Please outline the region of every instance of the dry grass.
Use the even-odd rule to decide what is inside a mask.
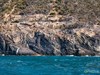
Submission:
[[[88,21],[97,22],[100,17],[99,18],[100,14],[100,0],[56,0],[56,2],[54,6],[56,12],[57,10],[58,14],[65,15],[69,15],[67,14],[74,15],[78,16],[78,19],[81,21]],[[47,14],[52,10],[52,6],[53,0],[0,0],[0,14],[7,13],[9,13],[14,5],[16,5],[16,12],[15,10],[14,14],[17,13],[23,12],[27,14],[30,13],[34,13],[32,14],[36,13],[40,13]]]

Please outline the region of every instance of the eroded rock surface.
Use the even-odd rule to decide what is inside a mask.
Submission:
[[[83,23],[79,21],[74,17],[70,16],[66,17],[59,15],[55,17],[52,17],[40,14],[41,15],[37,14],[33,15],[29,15],[25,16],[21,15],[12,15],[12,17],[11,21],[5,22],[7,23],[2,23],[0,26],[0,52],[1,54],[12,55],[78,55],[76,56],[85,55],[100,55],[100,25],[95,25],[97,24],[92,25],[88,23]]]

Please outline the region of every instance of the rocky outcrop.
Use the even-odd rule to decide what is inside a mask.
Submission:
[[[70,16],[66,17],[59,15],[55,19],[51,19],[55,17],[52,17],[40,14],[36,14],[34,15],[28,15],[27,18],[25,16],[21,15],[12,15],[11,21],[4,23],[3,22],[0,26],[0,54],[11,55],[74,55],[78,56],[85,55],[92,55],[92,56],[96,55],[100,55],[100,29],[99,31],[100,25],[91,25],[88,23],[84,23],[80,22],[74,17]]]

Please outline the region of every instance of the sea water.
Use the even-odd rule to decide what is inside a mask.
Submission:
[[[84,57],[68,56],[0,56],[0,75],[100,75],[100,57]]]

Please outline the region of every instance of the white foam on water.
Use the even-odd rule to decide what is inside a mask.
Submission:
[[[73,55],[68,55],[71,56],[75,56]]]
[[[2,54],[2,56],[5,56],[5,54]]]
[[[89,55],[84,55],[87,57],[89,57]]]

